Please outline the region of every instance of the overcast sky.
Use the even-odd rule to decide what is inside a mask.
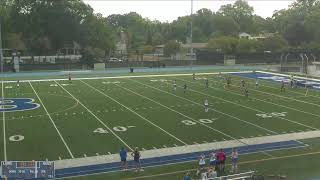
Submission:
[[[123,14],[131,12],[136,12],[143,16],[148,18],[152,20],[156,19],[162,22],[168,21],[170,22],[174,20],[178,17],[190,14],[191,0],[164,0],[160,1],[154,0],[93,0],[84,0],[84,2],[90,5],[94,9],[95,13],[100,13],[106,16],[113,14]],[[294,1],[292,0],[268,0],[270,1],[262,0],[248,0],[249,4],[254,7],[255,13],[265,18],[267,17],[271,17],[274,11],[286,8]],[[217,11],[221,5],[233,3],[234,0],[194,0],[194,12],[202,8],[207,8],[213,11]]]

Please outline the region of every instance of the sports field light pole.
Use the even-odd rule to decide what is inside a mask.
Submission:
[[[1,81],[3,81],[3,54],[2,43],[2,39],[1,36],[2,38],[1,29],[1,19],[0,21],[0,56],[1,70]]]
[[[192,44],[193,40],[193,0],[191,0],[191,15],[190,19],[191,17],[190,28],[190,48],[191,64],[191,69],[194,69],[192,68],[193,66],[193,48]]]

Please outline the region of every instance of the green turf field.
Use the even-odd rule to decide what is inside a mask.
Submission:
[[[232,76],[232,85],[228,88],[224,87],[225,82],[220,75],[197,75],[194,81],[191,75],[177,76],[152,77],[144,76],[133,78],[87,79],[69,81],[61,81],[21,82],[19,88],[16,83],[3,83],[1,95],[4,98],[32,98],[40,107],[31,110],[2,113],[1,133],[0,142],[3,146],[0,150],[1,160],[53,160],[77,158],[118,153],[120,147],[125,147],[131,150],[137,147],[142,150],[171,147],[247,138],[316,130],[320,127],[320,98],[319,91],[309,90],[307,96],[304,88],[288,89],[284,92],[280,92],[280,85],[271,82],[261,81],[259,88],[255,88],[253,79]],[[249,98],[244,97],[239,87],[239,83],[242,79],[246,81],[249,91]],[[203,105],[205,98],[209,103],[209,111],[205,113]],[[205,79],[209,79],[209,88],[205,88]],[[182,87],[186,82],[188,87],[185,94]],[[173,83],[176,79],[178,89],[174,90]],[[265,157],[262,153],[260,157]]]

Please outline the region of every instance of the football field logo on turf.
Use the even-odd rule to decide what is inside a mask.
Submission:
[[[0,112],[9,112],[22,111],[35,109],[41,106],[37,103],[34,103],[34,99],[30,98],[3,98],[5,99],[0,99]]]

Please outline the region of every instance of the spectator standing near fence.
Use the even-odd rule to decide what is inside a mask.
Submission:
[[[217,158],[219,166],[219,171],[225,172],[224,171],[225,164],[226,156],[223,150],[222,149],[218,152],[217,157]]]
[[[119,153],[121,161],[121,164],[120,165],[122,170],[127,170],[128,167],[127,162],[127,152],[125,148],[123,147],[122,147]]]
[[[205,156],[203,153],[199,158],[199,166],[200,170],[204,169],[206,164],[205,160]]]
[[[134,151],[134,152],[131,153],[132,157],[133,156],[136,169],[136,172],[141,171],[143,171],[143,169],[141,169],[141,160],[140,162],[141,155],[137,147],[136,147]]]
[[[238,161],[238,152],[236,148],[233,148],[232,151],[231,155],[232,163],[232,171],[230,172],[234,173],[237,173],[238,169],[237,165]]]
[[[190,176],[190,172],[189,172],[184,176],[183,180],[192,180]]]

